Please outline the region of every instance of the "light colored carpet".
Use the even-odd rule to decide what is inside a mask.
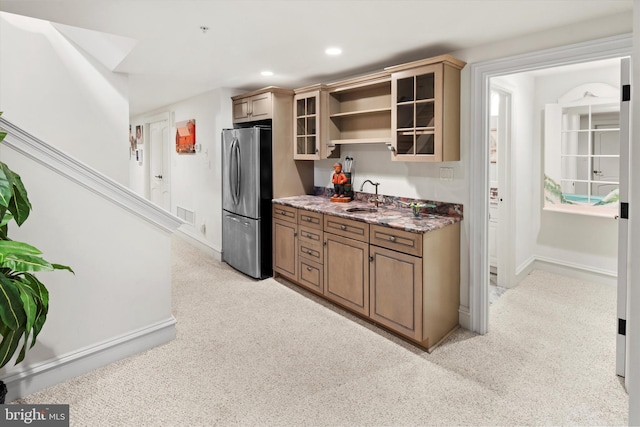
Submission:
[[[174,341],[32,395],[18,402],[29,403],[69,403],[72,426],[212,426],[217,425],[324,426],[505,425],[626,425],[629,400],[615,372],[615,289],[537,271],[491,305],[490,333],[481,337],[460,329],[430,355],[295,287],[272,279],[255,282],[207,256],[178,238],[174,238],[173,281],[174,314],[177,320],[177,337]]]

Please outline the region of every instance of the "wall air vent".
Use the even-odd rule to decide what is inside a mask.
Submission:
[[[180,219],[184,220],[187,224],[194,225],[195,225],[195,213],[192,211],[182,207],[178,206],[177,206],[176,210],[176,214]]]

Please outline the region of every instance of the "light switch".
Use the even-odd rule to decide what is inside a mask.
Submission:
[[[454,174],[453,169],[454,168],[448,167],[441,167],[440,170],[440,180],[447,181],[453,181]]]

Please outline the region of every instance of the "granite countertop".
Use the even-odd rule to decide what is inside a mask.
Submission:
[[[421,212],[420,218],[414,217],[411,209],[407,207],[401,207],[396,204],[380,204],[376,212],[347,212],[347,209],[358,208],[375,208],[374,203],[356,200],[346,203],[329,202],[329,198],[321,196],[303,195],[274,199],[272,203],[284,205],[316,212],[364,222],[417,233],[423,233],[439,229],[461,221],[462,217],[458,215],[436,214]]]

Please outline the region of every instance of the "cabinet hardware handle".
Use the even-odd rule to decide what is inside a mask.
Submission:
[[[396,241],[396,237],[394,236],[390,236],[389,239],[391,242],[395,242]]]
[[[369,256],[369,261],[372,262],[374,261],[374,257],[373,256]]]
[[[281,213],[280,211],[281,215],[286,215],[286,211],[281,211]]]
[[[312,220],[311,217],[306,217],[306,221],[309,222],[313,221]]]
[[[345,225],[341,225],[340,229],[341,228],[342,231],[343,229],[343,231],[346,230],[347,226]]]
[[[312,250],[307,250],[308,255],[309,254],[312,254]]]
[[[307,268],[306,266],[307,271],[312,271],[312,268],[307,266]]]
[[[296,237],[298,233],[296,232],[294,232],[293,236],[294,234],[294,237]]]

